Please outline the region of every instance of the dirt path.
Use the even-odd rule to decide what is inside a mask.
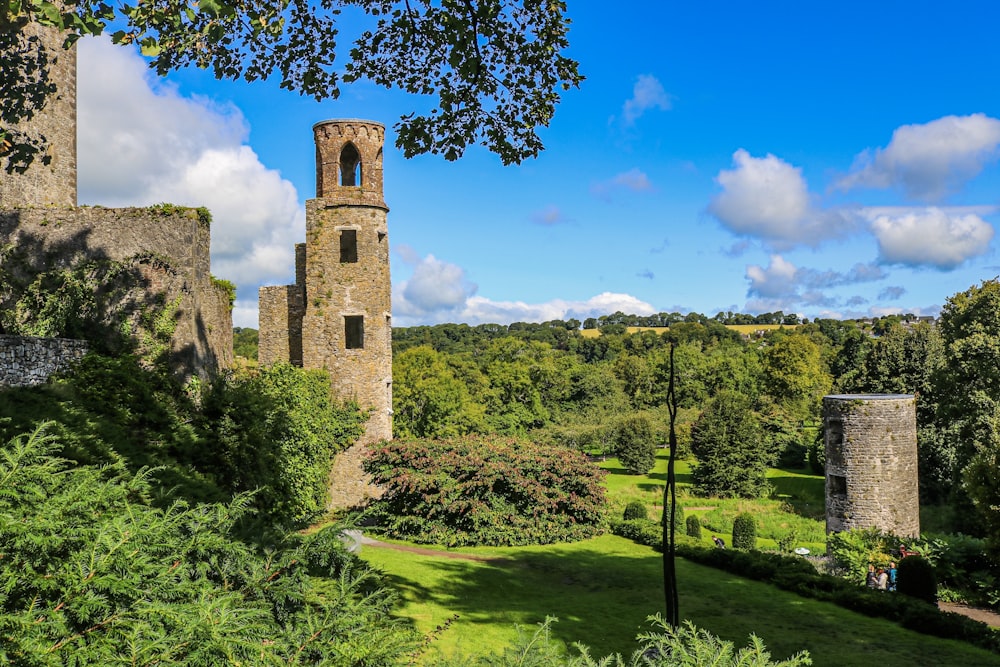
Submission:
[[[938,607],[943,611],[953,612],[961,614],[973,619],[987,624],[992,627],[1000,627],[1000,614],[990,610],[971,607],[965,605],[943,602],[939,602]]]

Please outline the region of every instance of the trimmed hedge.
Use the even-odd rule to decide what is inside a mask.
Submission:
[[[748,513],[739,513],[734,520],[732,534],[732,545],[734,549],[750,551],[756,549],[756,524],[752,515]]]
[[[754,551],[723,550],[681,543],[676,544],[676,555],[694,562],[723,570],[739,576],[765,582],[801,596],[835,604],[839,606],[871,617],[882,618],[900,623],[905,628],[941,638],[957,639],[1000,655],[1000,631],[960,614],[941,611],[936,606],[912,597],[859,587],[844,579],[818,573],[810,562],[800,557]],[[649,530],[636,526],[624,526],[627,522],[612,522],[610,529],[615,534],[662,551],[662,537],[657,530]]]
[[[937,604],[937,587],[934,569],[930,562],[918,555],[912,555],[901,559],[898,565],[897,580],[897,591],[901,594],[925,601],[931,604]]]
[[[700,539],[701,535],[701,524],[699,518],[695,515],[687,516],[686,523],[686,534],[690,537],[697,539]]]
[[[623,513],[623,520],[648,519],[648,511],[644,503],[640,501],[631,501],[626,506]]]

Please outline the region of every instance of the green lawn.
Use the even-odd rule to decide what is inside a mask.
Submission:
[[[558,617],[552,636],[568,647],[576,641],[590,646],[595,656],[632,652],[635,634],[647,629],[646,616],[664,609],[661,556],[650,549],[610,534],[580,543],[518,548],[471,548],[452,551],[500,559],[491,563],[423,555],[370,546],[363,548],[362,557],[385,571],[404,598],[398,614],[412,621],[420,632],[435,636],[424,657],[489,654],[515,642],[518,624],[528,633],[547,616]],[[677,565],[682,616],[720,636],[744,646],[750,632],[761,636],[774,657],[783,658],[807,648],[817,666],[1000,665],[1000,656],[956,642],[926,637],[887,621],[868,617],[680,559]],[[680,505],[708,525],[701,538],[708,544],[713,531],[729,536],[734,515],[747,510],[757,518],[760,548],[774,547],[777,539],[794,530],[798,544],[819,552],[825,548],[822,476],[773,469],[768,476],[776,490],[771,498],[754,500],[700,498],[691,494],[689,462],[677,464]],[[641,500],[655,517],[661,504],[666,475],[666,451],[659,451],[655,469],[644,476],[628,475],[613,458],[601,464],[609,473],[606,479],[611,512],[619,512],[629,500]]]
[[[427,634],[456,614],[459,618],[433,641],[425,657],[486,654],[512,642],[516,637],[515,625],[532,626],[550,615],[559,617],[552,636],[567,645],[579,641],[591,647],[595,655],[632,651],[634,634],[644,629],[647,615],[663,610],[662,557],[648,548],[608,535],[579,543],[538,547],[454,550],[459,553],[497,556],[503,560],[491,563],[421,555],[367,545],[361,556],[384,570],[405,599],[399,615],[411,619],[420,631]],[[1000,656],[953,641],[926,637],[884,620],[873,619],[710,568],[678,560],[681,616],[723,637],[744,645],[750,632],[758,633],[775,657],[785,657],[801,649],[809,649],[817,667],[920,665],[1000,665]]]

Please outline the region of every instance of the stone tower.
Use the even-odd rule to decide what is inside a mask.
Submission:
[[[828,533],[872,527],[900,536],[919,537],[918,455],[917,450],[915,396],[899,394],[827,395],[823,400],[826,464],[826,525]]]
[[[63,49],[64,34],[57,30],[30,23],[20,30],[20,45],[6,57],[23,62],[30,72],[32,64],[47,71],[48,80],[55,90],[47,97],[44,107],[16,126],[31,136],[43,136],[46,142],[45,152],[36,156],[29,169],[23,174],[9,173],[0,168],[0,209],[48,206],[76,207],[77,203],[76,48]]]
[[[313,127],[316,149],[317,196],[306,202],[306,243],[296,247],[296,285],[260,289],[259,362],[265,365],[281,362],[329,371],[334,396],[355,401],[369,414],[364,435],[352,448],[336,457],[330,485],[331,508],[357,506],[379,493],[367,480],[360,467],[367,444],[392,438],[391,290],[386,206],[384,202],[382,166],[384,126],[375,122],[349,119],[319,122]]]

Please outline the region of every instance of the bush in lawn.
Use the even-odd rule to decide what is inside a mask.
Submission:
[[[57,445],[39,429],[29,436],[18,436],[0,448],[0,579],[0,665],[111,665],[144,664],[199,665],[316,665],[335,656],[351,656],[350,665],[397,665],[415,648],[414,635],[389,614],[395,598],[376,573],[342,547],[337,527],[307,535],[257,535],[253,546],[233,536],[237,525],[250,506],[245,494],[228,503],[191,506],[179,500],[167,509],[151,507],[150,472],[133,476],[122,465],[73,467],[53,455]]]
[[[741,513],[735,517],[733,525],[732,538],[732,544],[733,548],[747,551],[754,550],[756,546],[756,525],[753,516],[748,513]]]
[[[648,512],[645,504],[640,501],[630,501],[626,506],[623,513],[623,520],[648,519]]]
[[[688,536],[698,539],[701,537],[701,524],[699,518],[693,515],[686,518],[686,532]]]
[[[511,545],[542,544],[585,539],[600,533],[605,501],[601,470],[576,451],[509,439],[483,437],[435,441],[416,440],[383,442],[372,450],[363,467],[386,492],[370,506],[370,516],[389,535],[418,542],[448,545]]]
[[[897,566],[897,591],[901,594],[922,600],[932,604],[937,604],[937,585],[933,566],[923,557],[916,555],[901,559]]]
[[[686,528],[685,517],[683,506],[677,504],[673,517],[674,517],[674,529],[675,535],[679,535],[684,534]],[[670,513],[670,504],[668,503],[664,509],[663,515],[661,519],[661,525],[665,524],[669,519]]]
[[[646,474],[654,467],[656,449],[652,426],[648,418],[644,416],[631,416],[621,420],[614,429],[614,451],[621,464],[630,474]]]

